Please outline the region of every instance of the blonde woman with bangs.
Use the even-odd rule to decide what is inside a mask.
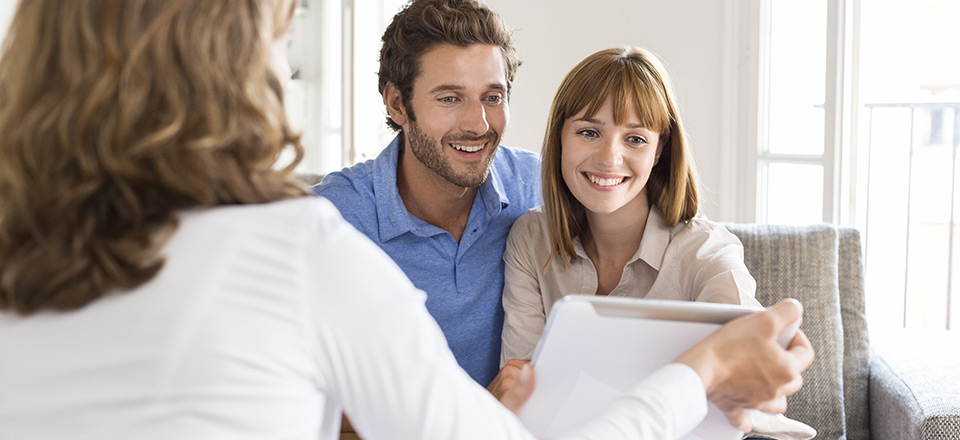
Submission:
[[[655,54],[641,48],[625,47],[600,51],[585,58],[567,74],[559,87],[549,115],[542,153],[542,181],[544,206],[530,210],[516,221],[510,232],[505,252],[504,321],[501,364],[521,365],[530,360],[553,304],[565,295],[580,294],[713,302],[759,306],[755,297],[756,283],[744,265],[742,243],[728,231],[698,214],[698,178],[667,71]],[[749,418],[763,438],[810,439],[817,433],[811,427],[778,415],[751,411]],[[730,422],[746,432],[752,428],[727,412]]]
[[[504,323],[501,364],[511,359],[530,360],[553,304],[563,296],[574,294],[603,295],[755,305],[755,282],[743,264],[742,246],[738,239],[720,226],[698,216],[698,178],[667,71],[654,54],[640,48],[628,47],[599,51],[580,62],[562,81],[550,111],[542,153],[542,184],[545,205],[528,212],[515,223],[509,236],[505,254]]]

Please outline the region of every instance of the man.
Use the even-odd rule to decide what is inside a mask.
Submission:
[[[427,293],[426,307],[439,324],[458,362],[480,385],[489,386],[498,372],[502,322],[503,253],[507,234],[515,219],[532,207],[540,205],[539,155],[498,145],[509,120],[509,92],[520,61],[506,25],[496,13],[472,0],[418,0],[396,15],[384,33],[380,59],[379,88],[388,112],[387,124],[399,133],[396,139],[375,159],[329,175],[314,191],[335,203],[345,218],[386,251],[416,285]],[[513,363],[504,370],[520,373]]]

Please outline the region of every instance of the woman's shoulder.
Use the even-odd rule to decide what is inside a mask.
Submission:
[[[725,228],[722,224],[713,221],[702,214],[698,214],[697,216],[689,220],[680,222],[671,229],[671,243],[698,243],[702,245],[735,242],[739,245],[739,239]]]
[[[180,215],[182,223],[201,225],[208,227],[229,229],[235,231],[266,232],[276,236],[287,236],[294,238],[312,231],[324,235],[329,235],[347,225],[334,204],[324,198],[307,196],[261,204],[232,205],[186,211]]]
[[[521,235],[534,237],[547,234],[548,229],[547,216],[542,205],[537,207],[532,208],[523,214],[516,220],[511,229],[510,235]]]
[[[529,210],[518,218],[513,225],[510,231],[507,242],[507,251],[513,253],[521,253],[529,255],[549,255],[550,245],[549,227],[547,221],[547,216],[542,206],[538,206]]]

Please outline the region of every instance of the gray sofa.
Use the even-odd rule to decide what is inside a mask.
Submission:
[[[746,264],[758,283],[757,296],[762,305],[770,305],[784,297],[798,298],[805,306],[803,328],[817,352],[816,361],[804,375],[804,388],[789,399],[788,416],[813,426],[818,432],[817,439],[960,439],[960,336],[956,332],[900,331],[872,335],[868,332],[865,317],[863,273],[859,233],[856,229],[821,225],[803,227],[764,225],[725,224],[743,243]]]

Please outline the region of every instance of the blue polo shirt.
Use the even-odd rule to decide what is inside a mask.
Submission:
[[[399,141],[395,139],[378,157],[331,174],[313,188],[315,193],[332,201],[346,220],[381,247],[400,267],[416,286],[427,293],[426,307],[440,326],[456,359],[472,378],[485,387],[498,373],[503,315],[501,298],[504,280],[503,254],[507,235],[514,221],[529,209],[542,204],[539,180],[540,156],[532,152],[500,146],[490,167],[487,180],[480,186],[459,245],[451,234],[410,214],[399,195],[397,185]]]

